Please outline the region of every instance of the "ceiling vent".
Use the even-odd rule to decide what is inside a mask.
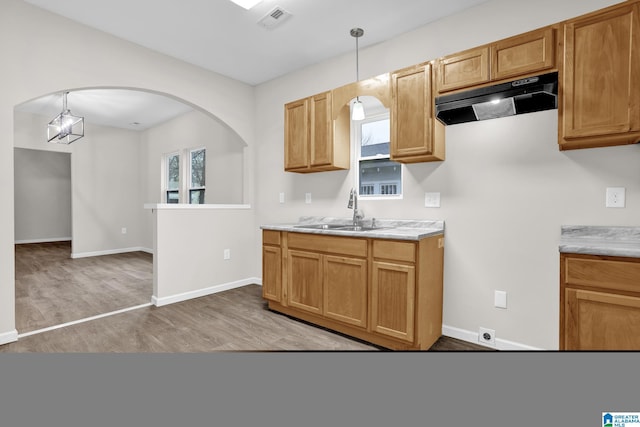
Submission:
[[[292,14],[290,13],[279,6],[277,6],[269,12],[263,17],[258,21],[258,24],[268,29],[272,29],[281,24]]]

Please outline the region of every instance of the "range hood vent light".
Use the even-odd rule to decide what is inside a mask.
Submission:
[[[445,125],[449,125],[511,116],[521,114],[552,109],[557,109],[558,76],[557,72],[546,74],[491,86],[460,92],[435,98],[436,118]]]

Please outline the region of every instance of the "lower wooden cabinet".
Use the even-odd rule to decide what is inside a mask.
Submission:
[[[442,313],[443,235],[433,236],[414,242],[273,231],[263,230],[263,296],[268,302],[269,308],[355,337],[390,349],[429,349],[441,335]],[[283,279],[279,286],[275,284],[279,278]]]
[[[409,342],[413,342],[414,338],[415,288],[415,267],[410,265],[401,265],[374,261],[373,266],[372,289],[372,329],[377,333],[397,338]]]
[[[363,328],[367,327],[367,299],[368,295],[367,278],[367,260],[363,259],[325,255],[323,276],[324,304],[324,315],[328,318]]]
[[[561,262],[560,325],[560,350],[640,350],[640,258],[612,257],[562,253],[560,257]]]
[[[262,290],[263,298],[268,300],[281,301],[282,295],[282,254],[280,246],[280,233],[278,232],[265,230],[263,233],[263,242],[262,257],[263,261],[262,268]]]

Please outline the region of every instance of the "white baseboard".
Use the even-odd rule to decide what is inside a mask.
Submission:
[[[62,237],[60,238],[51,238],[33,239],[15,240],[14,244],[22,244],[43,243],[59,242],[66,241],[72,241],[72,237]]]
[[[257,278],[248,278],[232,282],[216,285],[210,287],[169,296],[160,298],[154,295],[151,300],[152,304],[158,307],[183,301],[208,295],[252,284],[261,284],[261,280]]]
[[[496,347],[489,346],[479,341],[479,333],[470,331],[445,325],[442,325],[442,334],[446,336],[458,339],[472,343],[482,345],[486,347],[504,351],[542,351],[543,349],[534,347],[519,343],[497,338],[495,339]]]
[[[15,329],[12,331],[4,333],[0,333],[0,345],[1,345],[17,341],[18,339],[18,333]]]
[[[108,255],[140,251],[153,254],[153,250],[148,248],[140,247],[131,247],[129,248],[124,248],[108,250],[100,251],[89,252],[79,253],[72,253],[71,256],[72,259]]]

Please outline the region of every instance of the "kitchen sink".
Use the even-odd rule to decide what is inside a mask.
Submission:
[[[385,227],[358,226],[339,224],[306,224],[294,226],[295,228],[308,229],[317,229],[345,231],[372,231],[387,228]]]
[[[294,227],[296,228],[311,229],[343,229],[341,228],[346,226],[343,224],[304,224],[302,225],[298,225]]]

